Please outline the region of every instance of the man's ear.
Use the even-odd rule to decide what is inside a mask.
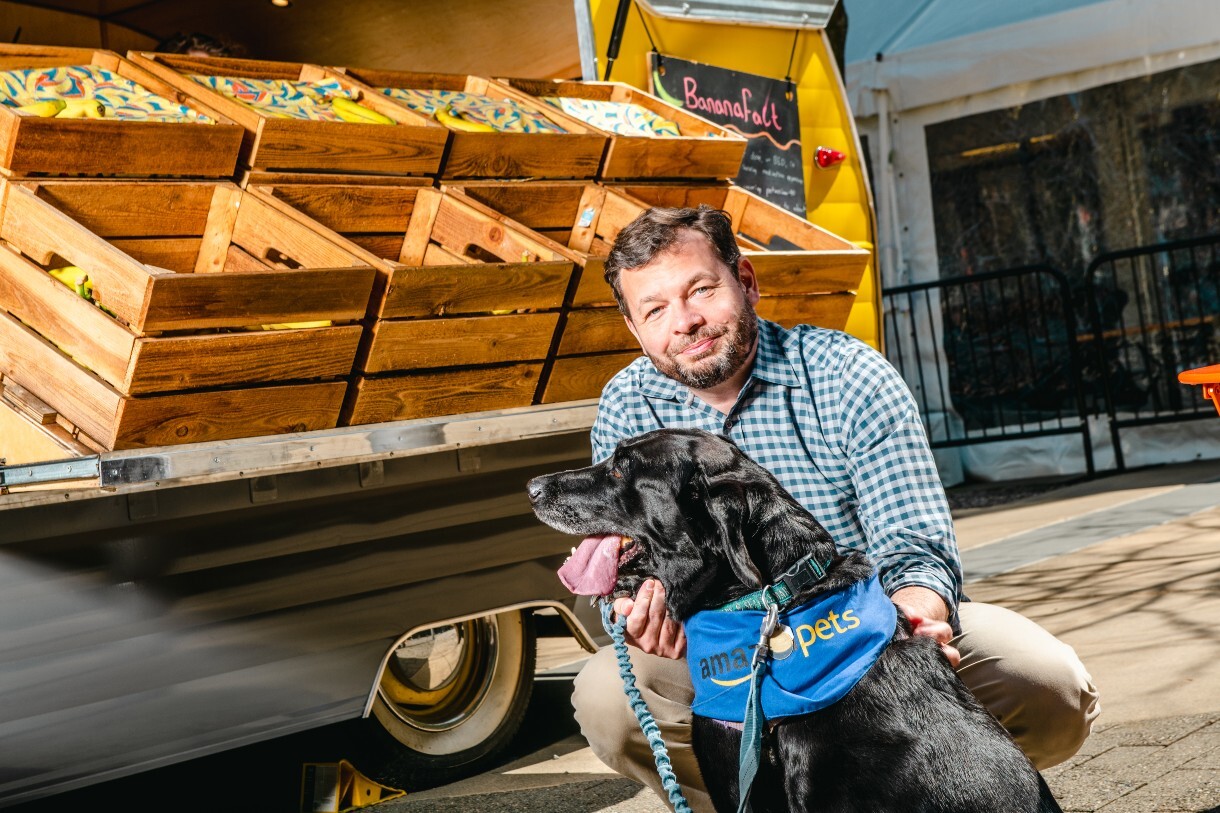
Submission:
[[[760,297],[760,291],[756,273],[752,264],[748,258],[741,256],[738,262],[738,275],[744,290],[747,298],[752,305],[757,305]]]

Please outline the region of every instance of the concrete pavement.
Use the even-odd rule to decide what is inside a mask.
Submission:
[[[1017,504],[958,512],[956,520],[970,598],[1010,607],[1038,622],[1078,651],[1100,689],[1102,710],[1092,735],[1075,758],[1044,773],[1065,811],[1072,813],[1179,813],[1220,810],[1220,568],[1220,460],[1108,476],[1057,490]],[[375,805],[375,810],[401,813],[427,811],[663,813],[669,808],[650,792],[604,768],[577,734],[482,776]],[[580,654],[554,645],[544,656],[553,664]]]

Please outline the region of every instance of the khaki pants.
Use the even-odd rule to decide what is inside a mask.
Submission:
[[[1070,758],[1083,745],[1100,710],[1097,690],[1075,652],[1032,621],[1001,607],[975,602],[962,602],[958,612],[963,634],[953,641],[963,657],[957,674],[1008,731],[1040,770]],[[653,789],[666,800],[651,751],[625,698],[613,647],[606,647],[594,654],[575,680],[573,700],[577,720],[594,753],[611,768]],[[690,704],[694,694],[685,661],[648,655],[632,647],[630,651],[636,682],[660,728],[677,777],[693,812],[713,811],[690,744]]]

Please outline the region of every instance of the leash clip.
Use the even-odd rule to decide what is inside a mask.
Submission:
[[[769,657],[771,652],[770,641],[778,627],[779,604],[769,604],[761,629],[759,642],[751,660],[751,666],[756,667],[760,661]]]

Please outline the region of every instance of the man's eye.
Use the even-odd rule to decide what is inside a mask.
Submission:
[[[662,308],[658,306],[653,308],[646,312],[645,319],[649,319],[654,317],[661,312]]]

